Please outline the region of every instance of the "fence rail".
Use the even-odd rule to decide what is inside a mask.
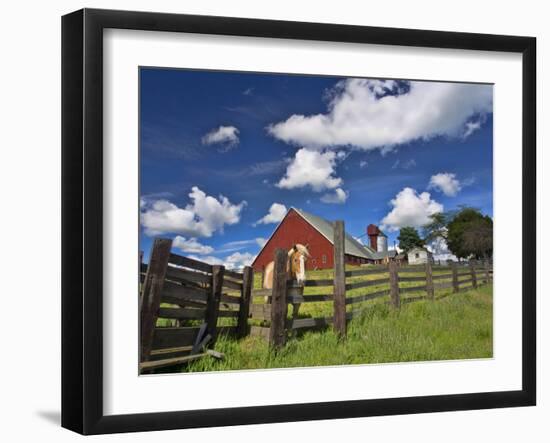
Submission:
[[[348,277],[354,277],[372,275],[384,273],[388,273],[388,269],[387,266],[375,266],[364,269],[363,269],[348,271],[345,272],[345,276]]]
[[[375,299],[381,297],[386,296],[390,294],[390,290],[388,288],[387,290],[383,290],[363,295],[346,298],[346,304],[351,304],[363,302]]]
[[[389,282],[388,278],[383,278],[381,279],[372,280],[368,280],[347,284],[345,286],[346,290],[350,290],[368,287],[373,286],[375,286],[388,283]]]

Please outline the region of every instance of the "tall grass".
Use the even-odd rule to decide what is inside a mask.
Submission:
[[[279,352],[272,352],[265,341],[258,337],[250,337],[240,340],[223,336],[218,339],[215,349],[225,354],[225,358],[220,361],[207,357],[179,369],[184,372],[318,366],[459,359],[492,358],[493,341],[492,330],[492,285],[487,285],[475,290],[453,295],[434,301],[421,301],[402,306],[400,310],[394,310],[385,303],[372,304],[358,317],[348,322],[348,334],[346,340],[339,340],[330,328],[320,331],[310,331],[289,340],[286,346]]]

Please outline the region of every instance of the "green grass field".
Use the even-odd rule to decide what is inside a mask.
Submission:
[[[449,290],[436,292],[436,302],[420,301],[404,305],[398,311],[385,304],[385,298],[363,303],[353,307],[363,309],[362,315],[348,322],[348,337],[340,342],[330,328],[319,331],[310,331],[289,340],[284,348],[277,353],[270,351],[267,343],[259,337],[249,337],[239,340],[228,337],[219,337],[214,349],[225,354],[225,359],[220,361],[212,358],[204,358],[179,369],[184,372],[234,370],[337,365],[484,358],[492,358],[493,322],[492,285],[484,285],[478,289],[451,295]],[[327,302],[301,304],[300,317],[332,316],[332,304]],[[331,278],[333,271],[315,271],[315,275],[308,274],[308,278]],[[320,294],[330,292],[325,288],[308,288],[305,294]],[[349,291],[346,296],[359,295]],[[259,278],[254,285],[259,288]],[[377,290],[371,287],[368,292]],[[363,289],[357,293],[366,293]],[[368,277],[375,279],[380,276]]]

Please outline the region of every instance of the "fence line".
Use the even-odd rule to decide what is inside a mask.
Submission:
[[[251,267],[245,267],[242,273],[226,269],[222,266],[212,265],[171,252],[172,240],[155,238],[148,265],[140,263],[140,372],[147,372],[163,367],[186,363],[208,355],[208,348],[213,346],[220,334],[231,334],[241,338],[248,335],[263,337],[275,351],[284,346],[288,336],[296,331],[332,327],[341,340],[346,337],[347,323],[364,311],[363,303],[383,297],[393,309],[399,309],[401,305],[423,300],[434,301],[446,296],[435,296],[435,291],[452,288],[452,293],[462,292],[492,282],[492,269],[489,262],[479,263],[470,261],[466,267],[453,262],[447,265],[435,265],[430,262],[424,265],[399,266],[393,261],[386,265],[369,266],[363,269],[345,270],[345,231],[343,222],[334,222],[334,270],[332,279],[308,279],[301,288],[289,279],[287,267],[288,255],[284,249],[275,250],[273,289],[254,289],[254,273]],[[332,304],[332,315],[313,318],[287,318],[288,304],[299,304],[325,301]],[[304,288],[327,288],[323,294],[304,294]],[[365,289],[366,293],[355,294],[360,289]],[[373,277],[364,281],[359,277]],[[263,303],[254,303],[260,297]]]
[[[360,315],[364,308],[358,307],[350,311],[346,311],[346,306],[352,306],[382,297],[388,297],[387,303],[395,309],[399,309],[401,305],[427,300],[432,302],[438,299],[435,295],[436,290],[451,289],[453,294],[476,288],[482,283],[490,283],[492,270],[487,262],[480,264],[472,260],[465,266],[454,263],[447,265],[435,265],[431,262],[421,265],[403,267],[392,261],[386,266],[370,266],[365,269],[345,271],[344,232],[344,222],[334,222],[334,270],[332,279],[309,279],[304,282],[304,287],[333,287],[332,294],[316,295],[295,294],[297,289],[290,280],[286,286],[280,285],[272,290],[272,297],[268,298],[271,308],[253,308],[250,318],[263,321],[262,326],[253,326],[252,334],[270,338],[270,344],[277,349],[281,347],[281,341],[273,343],[273,324],[269,324],[275,309],[280,310],[283,304],[317,302],[333,302],[333,315],[325,317],[289,319],[283,324],[287,331],[315,329],[332,325],[335,332],[342,338],[346,336],[346,327],[349,320]],[[353,291],[371,288],[374,292],[357,295],[348,295],[346,291]],[[269,290],[252,290],[253,297],[269,295]],[[356,277],[373,276],[370,280],[353,281]],[[281,337],[281,321],[276,328],[277,336]]]

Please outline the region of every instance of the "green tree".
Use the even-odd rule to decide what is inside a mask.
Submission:
[[[430,222],[423,226],[423,235],[426,243],[429,243],[439,238],[447,239],[448,230],[447,227],[450,219],[452,219],[452,213],[438,212],[430,216]]]
[[[397,239],[399,242],[399,248],[403,249],[406,253],[415,247],[424,247],[424,241],[420,237],[418,231],[413,227],[404,227],[400,229],[399,237],[398,235]]]
[[[447,226],[447,244],[450,251],[458,258],[467,258],[472,256],[476,258],[486,258],[492,256],[493,244],[493,221],[489,216],[485,216],[476,209],[467,207],[461,209],[450,221]]]

